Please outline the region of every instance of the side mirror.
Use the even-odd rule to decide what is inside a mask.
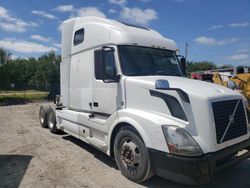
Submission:
[[[180,61],[182,71],[185,76],[187,75],[186,70],[187,69],[186,60],[183,56],[182,58],[181,56]]]

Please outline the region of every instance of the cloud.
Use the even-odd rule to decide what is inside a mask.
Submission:
[[[3,47],[7,49],[12,50],[16,52],[27,53],[42,53],[47,52],[52,50],[57,51],[58,49],[54,47],[51,47],[47,46],[37,43],[24,40],[10,39],[2,39],[4,40],[0,40],[0,47]]]
[[[62,23],[64,22],[60,21],[59,22],[59,23],[57,27],[57,29],[60,33],[62,30]]]
[[[215,30],[220,29],[224,27],[223,25],[211,25],[213,26],[209,27],[209,30]]]
[[[53,43],[52,45],[58,48],[61,48],[61,43]]]
[[[108,12],[112,14],[118,13],[117,12],[117,11],[113,9],[109,9]]]
[[[228,59],[232,61],[238,61],[245,60],[249,58],[249,55],[247,54],[242,54],[244,53],[240,54],[236,54],[229,57]]]
[[[208,45],[213,45],[217,43],[217,42],[214,38],[210,38],[202,36],[203,37],[199,37],[195,39],[194,38],[194,42],[199,43],[197,44]]]
[[[229,43],[231,43],[236,41],[239,39],[233,38],[222,40],[216,40],[216,39],[203,36],[200,37],[196,37],[198,38],[194,39],[194,43],[195,42],[198,44],[207,46],[222,45]]]
[[[74,6],[70,4],[68,5],[60,5],[54,9],[52,9],[58,12],[72,12],[74,10]]]
[[[240,23],[232,23],[228,24],[228,26],[234,28],[241,27],[245,27],[250,26],[250,23],[248,22],[244,22]]]
[[[118,5],[123,6],[127,3],[127,0],[109,0],[109,3]]]
[[[73,16],[81,17],[88,16],[95,16],[104,18],[106,17],[105,14],[96,7],[83,7],[79,9],[78,9],[74,15]]]
[[[243,53],[250,52],[250,49],[244,48],[242,48],[238,50],[238,52]]]
[[[140,0],[138,1],[145,2],[150,2],[152,0]]]
[[[29,22],[29,25],[33,27],[38,27],[40,25],[38,23],[34,22]]]
[[[38,15],[48,19],[54,20],[52,19],[57,19],[55,16],[44,11],[35,10],[34,9],[31,13],[35,15]]]
[[[3,7],[0,6],[0,18],[9,18],[10,16],[8,14],[7,10]]]
[[[208,28],[210,30],[215,30],[227,27],[234,28],[240,28],[250,26],[250,22],[243,22],[239,23],[232,23],[224,25],[213,25]]]
[[[48,42],[51,41],[51,38],[47,37],[44,37],[40,35],[31,35],[31,37],[29,38],[36,40],[44,42]]]
[[[98,7],[86,7],[74,8],[74,6],[72,5],[61,5],[52,10],[54,10],[60,12],[70,12],[71,14],[70,18],[74,17],[78,17],[91,16],[95,16],[104,18],[107,16],[101,11],[100,11]],[[109,12],[111,13],[115,13],[115,11],[114,9],[110,9]],[[61,23],[59,23],[58,29],[60,32],[61,28]]]
[[[17,20],[13,22],[9,22],[1,21],[0,24],[0,28],[6,31],[19,32],[25,32],[27,27],[29,26],[29,24],[21,20]]]
[[[16,18],[12,16],[8,13],[8,10],[3,7],[0,6],[0,29],[7,31],[16,32],[24,32],[30,27],[37,27],[38,25],[37,23],[33,22],[27,22],[21,19],[17,18]]]
[[[10,59],[13,60],[15,60],[19,58],[15,55],[11,55]]]
[[[138,24],[147,25],[149,24],[149,22],[158,18],[157,16],[157,12],[155,10],[151,9],[147,9],[143,10],[139,8],[136,7],[132,8],[124,7],[120,13],[120,18],[123,20],[134,23]]]

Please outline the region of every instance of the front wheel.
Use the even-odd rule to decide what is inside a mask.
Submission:
[[[126,127],[121,130],[118,133],[115,139],[114,148],[114,153],[116,161],[117,164],[123,175],[129,179],[135,182],[139,183],[144,181],[152,176],[149,158],[147,150],[142,140],[138,134],[137,135],[136,131],[129,127]]]

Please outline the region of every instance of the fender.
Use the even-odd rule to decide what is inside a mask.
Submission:
[[[108,134],[108,140],[107,142],[109,150],[106,154],[110,154],[111,148],[110,149],[111,145],[112,134],[116,126],[120,124],[121,123],[125,123],[129,124],[136,129],[142,138],[147,148],[152,148],[157,149],[161,151],[167,152],[168,151],[168,147],[167,147],[165,138],[163,134],[161,125],[178,125],[183,126],[183,124],[172,119],[167,118],[155,113],[138,110],[134,109],[127,108],[118,111],[118,121],[113,122],[109,129]]]
[[[135,128],[142,138],[144,143],[145,143],[146,147],[150,147],[151,145],[150,141],[146,133],[142,127],[138,122],[133,119],[129,117],[124,117],[126,116],[122,117],[113,122],[109,130],[108,135],[108,144],[109,148],[107,152],[108,155],[110,155],[111,140],[111,136],[113,132],[116,127],[117,126],[121,123],[126,123],[130,125],[134,128]]]

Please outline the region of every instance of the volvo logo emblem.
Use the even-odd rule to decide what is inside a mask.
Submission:
[[[234,123],[234,114],[233,114],[229,116],[229,121],[232,123]]]

